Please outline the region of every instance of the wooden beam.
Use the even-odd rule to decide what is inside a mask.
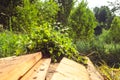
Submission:
[[[29,71],[27,71],[29,72],[25,74],[20,80],[45,80],[45,79],[49,65],[50,65],[51,59],[49,58],[47,59],[42,59]]]
[[[39,52],[37,53],[32,54],[16,57],[14,58],[9,61],[9,58],[6,62],[6,60],[3,60],[3,62],[0,62],[0,80],[19,80],[28,70],[42,58],[42,54]],[[6,63],[3,63],[4,62]]]
[[[58,67],[56,70],[56,71],[53,76],[51,80],[90,80],[90,78],[85,67],[84,66],[73,61],[66,58],[63,58]]]

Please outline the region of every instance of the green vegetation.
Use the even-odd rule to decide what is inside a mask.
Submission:
[[[16,13],[17,15],[12,16],[10,22],[11,23],[10,27],[10,31],[1,32],[1,55],[0,57],[3,57],[15,55],[20,55],[24,54],[29,53],[40,51],[42,52],[44,56],[51,57],[52,59],[52,61],[59,61],[65,56],[78,62],[83,62],[84,60],[85,59],[81,57],[76,49],[75,45],[73,44],[72,39],[69,38],[67,32],[64,32],[64,29],[61,30],[59,29],[56,30],[56,27],[60,27],[57,25],[53,23],[57,23],[57,19],[56,21],[55,18],[59,9],[57,4],[53,1],[47,1],[43,2],[37,1],[31,2],[28,0],[23,0],[21,5],[17,5],[16,8]]]
[[[110,67],[105,63],[103,64],[101,65],[103,66],[98,67],[99,72],[101,73],[105,80],[119,80],[120,78],[120,69],[119,68],[117,69],[113,67],[112,68]]]
[[[79,39],[84,40],[89,40],[93,39],[94,35],[94,29],[96,26],[96,22],[93,12],[92,13],[88,7],[87,9],[87,3],[83,0],[82,0],[80,4],[77,5],[79,6],[74,9],[73,10],[70,15],[69,22],[70,30],[70,34],[71,36],[75,41]]]
[[[53,27],[48,24],[43,24],[45,25],[42,25],[39,27],[34,28],[31,34],[30,35],[30,40],[32,40],[32,42],[34,45],[33,47],[32,44],[27,47],[33,51],[42,51],[45,56],[53,58],[51,59],[55,61],[60,61],[62,58],[63,57],[65,56],[76,61],[81,62],[82,62],[82,58],[78,53],[76,49],[74,44],[73,44],[71,39],[69,38],[67,34],[61,34],[60,31],[57,31],[52,28]]]
[[[107,77],[106,80],[119,80],[117,75],[120,71],[114,73],[114,68],[118,68],[119,70],[120,64],[120,36],[119,38],[120,30],[120,16],[116,16],[115,12],[119,10],[120,4],[113,3],[109,3],[112,5],[112,9],[109,8],[109,6],[101,6],[100,8],[96,7],[94,8],[92,12],[86,4],[90,4],[83,0],[77,5],[76,6],[75,0],[46,0],[42,1],[38,0],[3,0],[5,1],[0,1],[0,57],[5,57],[9,56],[18,55],[17,56],[34,52],[40,51],[43,53],[44,57],[51,57],[53,62],[60,61],[64,56],[78,62],[84,62],[85,64],[85,58],[84,60],[83,56],[88,56],[93,62],[95,64],[99,66],[99,69],[103,75],[103,76]],[[104,60],[106,64],[103,63]]]
[[[27,52],[26,47],[26,46],[29,41],[29,39],[27,35],[25,34],[17,34],[7,31],[0,33],[0,57],[4,57],[16,55],[20,55],[21,53],[21,55],[26,53]]]

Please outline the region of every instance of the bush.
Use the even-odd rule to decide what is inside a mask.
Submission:
[[[7,33],[9,32],[6,33],[5,31],[4,33],[0,33],[0,57],[3,57],[12,55],[14,55],[10,53],[14,53],[13,49],[15,48],[15,45],[13,45],[17,39],[18,38],[14,37],[16,36],[11,33]],[[9,34],[9,35],[8,36],[8,34]]]
[[[95,64],[99,64],[101,61],[105,61],[109,66],[113,66],[114,65],[116,67],[120,67],[119,63],[120,65],[120,57],[119,59],[120,55],[119,52],[120,54],[120,44],[111,43],[107,44],[106,41],[105,43],[103,39],[103,42],[101,38],[101,40],[99,39],[95,39],[97,40],[89,41],[83,41],[81,40],[77,42],[76,47],[77,45],[77,50],[84,55],[89,56],[91,59]]]
[[[21,5],[17,5],[16,8],[16,15],[14,16],[12,16],[12,30],[14,31],[28,33],[31,31],[31,28],[35,28],[33,27],[41,25],[47,22],[53,24],[53,22],[57,21],[56,20],[56,16],[59,9],[58,4],[53,1],[43,1],[37,0],[33,2],[35,3],[31,3],[31,1],[29,0],[23,0]]]
[[[75,46],[72,42],[72,40],[68,37],[67,33],[62,34],[60,31],[57,31],[52,28],[53,27],[48,24],[49,23],[44,23],[46,24],[39,26],[41,27],[37,27],[33,28],[31,33],[29,34],[16,34],[12,32],[7,32],[9,31],[0,34],[0,41],[1,39],[0,46],[0,57],[3,57],[16,55],[20,55],[24,54],[29,53],[40,51],[42,52],[44,57],[51,57],[52,59],[52,61],[58,61],[58,62],[64,57],[68,57],[66,58],[72,59],[78,62],[82,62],[85,61],[83,57],[81,57],[77,51]]]
[[[84,54],[85,55],[86,55],[91,52],[91,47],[89,46],[91,46],[89,41],[81,40],[80,40],[76,42],[76,45],[77,49],[79,52]]]
[[[87,6],[87,2],[84,0],[83,0],[77,5],[79,6],[77,6],[72,10],[68,20],[68,22],[70,30],[69,35],[70,33],[70,37],[74,38],[75,42],[76,41],[79,39],[86,40],[90,40],[94,39],[94,28],[96,27],[97,23],[95,17],[93,13]]]
[[[15,34],[12,32],[6,31],[2,33],[0,33],[0,57],[4,57],[16,55],[25,54],[26,52],[26,47],[25,47],[28,41],[26,40],[28,40],[26,35],[20,35],[22,34],[17,35],[19,34]]]
[[[21,5],[17,5],[16,8],[16,16],[12,16],[12,30],[14,31],[28,33],[30,32],[32,26],[33,27],[37,25],[38,18],[39,19],[37,15],[38,15],[38,11],[36,5],[31,3],[30,4],[30,0],[23,0]]]
[[[99,41],[109,44],[113,42],[112,39],[112,37],[110,35],[110,31],[108,30],[104,30],[103,28],[102,34],[99,36],[98,37]]]
[[[73,44],[71,39],[69,38],[67,34],[63,34],[59,32],[61,31],[57,31],[51,28],[53,27],[48,24],[43,24],[45,25],[42,25],[39,27],[34,28],[32,34],[31,32],[30,38],[33,42],[34,43],[35,43],[33,50],[36,51],[42,51],[42,53],[46,56],[47,54],[47,56],[52,58],[52,61],[59,61],[63,58],[61,57],[66,57],[74,60],[80,62],[82,61],[82,58],[78,53],[76,49],[74,44]]]
[[[120,43],[120,36],[119,38],[120,30],[120,17],[114,17],[113,22],[112,20],[112,24],[109,31],[110,31],[109,35],[110,35],[113,42],[116,43]]]

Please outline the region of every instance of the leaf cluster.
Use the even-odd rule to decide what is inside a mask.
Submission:
[[[77,51],[74,44],[73,44],[71,39],[69,38],[67,34],[63,34],[59,31],[54,30],[49,24],[46,24],[42,25],[39,27],[34,28],[33,31],[30,36],[30,39],[35,43],[34,48],[33,50],[36,51],[43,51],[41,52],[45,55],[43,56],[51,57],[53,61],[59,61],[64,57],[66,57],[74,60],[80,62],[82,62],[82,58]]]

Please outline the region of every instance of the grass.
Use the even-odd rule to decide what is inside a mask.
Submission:
[[[114,66],[116,67],[120,67],[119,63],[120,65],[120,44],[110,43],[108,45],[108,43],[95,39],[97,40],[89,41],[83,41],[81,40],[77,41],[76,46],[77,46],[77,50],[84,55],[86,55],[91,58],[92,61],[97,64],[98,63],[102,61],[104,61],[110,66],[116,65]]]
[[[97,67],[100,73],[101,73],[105,80],[120,80],[120,68],[116,68],[112,67],[113,68],[109,67],[106,63],[102,64],[101,66]]]
[[[26,47],[25,47],[28,41],[27,36],[22,34],[16,34],[12,32],[8,31],[6,31],[1,33],[0,34],[0,57],[4,57],[16,55],[20,55],[26,53]]]

